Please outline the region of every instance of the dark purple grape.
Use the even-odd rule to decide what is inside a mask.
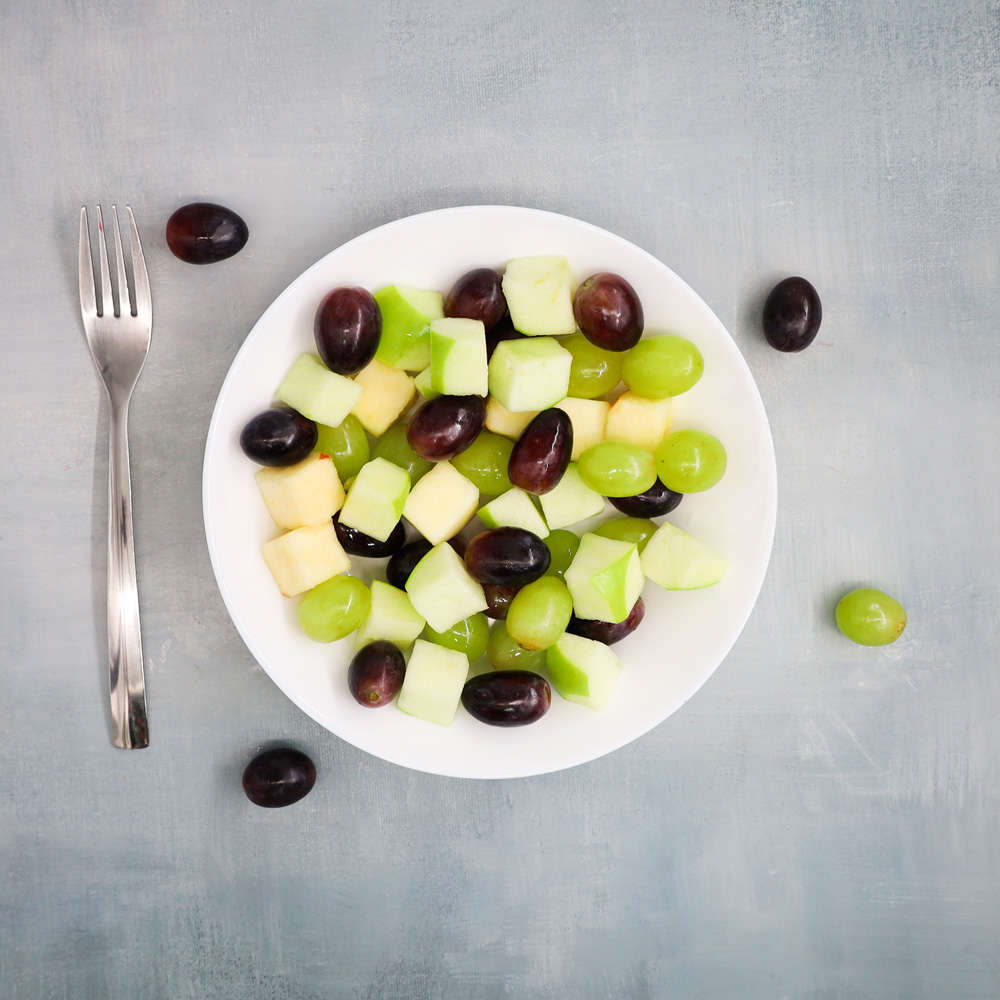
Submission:
[[[487,352],[487,357],[489,360],[500,341],[524,339],[525,335],[515,329],[509,315],[505,315],[492,330],[487,332],[486,338]]]
[[[470,540],[465,551],[464,560],[470,575],[479,583],[501,586],[522,586],[544,575],[551,561],[549,550],[542,539],[530,531],[519,527],[504,526],[481,531]]]
[[[672,491],[657,479],[651,487],[642,493],[628,497],[608,497],[614,507],[631,517],[644,518],[651,518],[663,515],[675,509],[683,499],[683,494]]]
[[[378,347],[382,329],[382,317],[378,304],[370,292],[360,287],[340,287],[329,292],[320,303],[314,318],[314,337],[318,352],[325,365],[332,371],[345,376],[356,374],[370,363]]]
[[[397,695],[402,685],[406,667],[402,652],[391,641],[377,640],[366,645],[354,655],[348,670],[348,686],[353,697],[361,705],[368,708],[377,708],[390,703]]]
[[[318,440],[318,429],[313,421],[292,410],[273,408],[259,413],[248,422],[241,432],[240,445],[247,457],[262,465],[274,467],[291,465],[303,460],[311,453]]]
[[[444,316],[449,317],[469,318],[482,321],[487,334],[507,312],[507,305],[502,289],[502,277],[498,272],[490,268],[477,268],[466,273],[456,281],[444,301]]]
[[[485,423],[486,403],[483,397],[475,395],[441,395],[424,403],[413,415],[407,428],[407,441],[417,454],[430,461],[448,460],[468,448],[480,433]]]
[[[242,218],[231,210],[217,204],[198,202],[179,207],[169,218],[166,227],[166,239],[169,249],[181,260],[191,264],[208,264],[232,257],[244,247],[248,239],[248,227]]]
[[[508,475],[513,485],[537,495],[549,492],[557,485],[568,467],[573,448],[573,433],[571,420],[564,410],[551,408],[538,413],[527,426],[515,444],[508,465]]]
[[[404,546],[406,538],[405,529],[401,521],[395,526],[386,541],[381,541],[356,529],[340,523],[339,513],[334,515],[333,521],[338,539],[345,552],[351,555],[373,558],[381,558],[394,555]]]
[[[516,594],[520,590],[520,586],[501,586],[483,583],[482,587],[488,607],[485,611],[487,617],[497,620],[506,619],[510,604]]]
[[[622,623],[611,623],[590,619],[581,619],[573,615],[566,630],[570,633],[610,645],[623,639],[634,631],[643,620],[645,609],[642,599],[638,598],[628,617]]]
[[[573,305],[574,316],[580,329],[590,342],[606,350],[619,352],[628,350],[638,342],[642,335],[644,322],[642,306],[633,287],[621,276],[607,272],[600,272],[586,279],[578,288],[574,296]]]
[[[772,289],[764,305],[762,323],[765,336],[770,345],[780,351],[790,353],[804,350],[814,341],[820,327],[822,316],[822,308],[818,293],[809,281],[801,277],[790,277],[781,281]]]
[[[536,673],[524,670],[504,670],[479,675],[469,679],[464,686],[461,697],[462,704],[475,719],[490,725],[504,727],[523,726],[537,721],[546,714],[551,703],[551,690],[546,680]]]
[[[414,567],[432,547],[431,543],[425,539],[421,538],[404,545],[391,557],[386,565],[386,581],[392,586],[403,589]]]
[[[290,805],[304,798],[313,788],[316,778],[316,768],[311,759],[300,751],[289,748],[276,748],[261,753],[247,765],[242,778],[242,787],[249,800],[260,807],[273,808]]]

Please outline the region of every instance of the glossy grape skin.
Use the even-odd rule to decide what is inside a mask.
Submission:
[[[240,436],[241,449],[248,458],[264,466],[275,467],[293,465],[307,457],[313,449],[318,439],[317,424],[293,410],[278,408],[271,408],[256,415],[245,425]]]
[[[369,589],[360,579],[342,574],[331,578],[308,591],[303,597],[298,607],[298,619],[305,634],[315,642],[332,642],[345,637],[355,630],[369,613],[371,602]]]
[[[461,652],[473,663],[486,652],[490,634],[489,622],[485,614],[480,612],[460,621],[444,632],[437,632],[428,625],[425,630],[426,641]]]
[[[623,513],[631,517],[646,518],[652,518],[664,515],[675,509],[683,499],[683,494],[677,493],[667,488],[658,478],[649,489],[633,496],[623,497],[609,497],[611,504]]]
[[[499,621],[492,629],[487,649],[487,656],[493,666],[498,670],[537,670],[544,666],[546,653],[542,650],[526,649],[509,636],[505,621]]]
[[[482,584],[483,590],[488,606],[484,613],[491,619],[500,620],[506,619],[510,604],[516,594],[520,590],[520,586],[501,586],[489,584]]]
[[[600,536],[630,543],[636,545],[640,553],[644,550],[648,541],[657,530],[659,526],[651,520],[631,517],[623,517],[613,519],[592,529],[592,533]]]
[[[355,476],[370,459],[370,447],[369,440],[362,424],[353,414],[349,414],[336,428],[317,423],[318,437],[314,450],[329,455],[335,464],[340,479],[343,484]]]
[[[348,687],[356,702],[367,708],[377,708],[388,704],[396,697],[403,683],[406,666],[404,656],[394,643],[386,640],[376,640],[366,645],[355,654],[348,669]]]
[[[907,621],[906,612],[898,601],[882,591],[872,588],[860,588],[847,593],[837,604],[835,615],[837,626],[846,637],[857,644],[872,646],[886,645],[895,641],[904,631]]]
[[[411,446],[408,439],[408,426],[402,423],[398,423],[389,427],[376,442],[372,454],[372,458],[381,458],[407,471],[410,477],[411,487],[432,468],[434,463],[422,457]]]
[[[248,239],[248,227],[242,218],[230,209],[212,203],[198,202],[182,206],[171,215],[166,226],[166,241],[171,252],[181,260],[191,264],[208,264],[232,257],[244,247]]]
[[[498,672],[481,674],[469,679],[464,686],[461,697],[462,704],[474,718],[489,725],[501,727],[515,727],[534,723],[545,715],[551,705],[551,691],[548,683],[539,674],[524,670],[507,670]]]
[[[551,557],[545,542],[532,532],[518,527],[504,526],[479,532],[467,544],[464,557],[466,567],[470,575],[479,583],[501,586],[522,586],[541,577],[549,567]]]
[[[580,545],[580,537],[570,530],[564,529],[555,529],[546,536],[545,541],[550,553],[551,560],[547,575],[563,579],[566,571],[574,558]]]
[[[620,383],[624,356],[620,353],[608,351],[593,344],[582,334],[575,334],[559,339],[559,345],[568,351],[572,358],[568,395],[575,398],[596,398],[605,394]]]
[[[454,468],[471,481],[481,493],[495,496],[507,492],[512,485],[508,475],[508,466],[514,443],[508,438],[483,429],[469,447],[454,457],[451,462]]]
[[[463,274],[452,287],[444,301],[444,316],[449,317],[459,317],[482,321],[488,334],[507,313],[507,305],[502,289],[502,276],[493,268],[477,268]]]
[[[632,348],[641,338],[643,330],[643,309],[634,288],[622,276],[608,272],[600,272],[584,280],[577,289],[573,301],[574,316],[581,331],[592,343],[606,350],[622,352]]]
[[[632,391],[646,398],[660,399],[679,395],[691,389],[700,379],[704,371],[704,361],[700,351],[692,342],[683,337],[672,335],[663,335],[645,339],[638,343],[625,354],[622,366],[622,379]]]
[[[374,297],[367,289],[359,287],[340,287],[330,291],[321,301],[314,318],[314,339],[320,358],[330,370],[344,376],[354,375],[370,363],[378,347],[382,329],[381,311]]]
[[[717,484],[722,478],[726,470],[727,460],[725,448],[719,440],[706,432],[691,430],[680,430],[667,435],[658,447],[656,454],[656,468],[659,479],[671,490],[681,493],[702,492]]]
[[[385,541],[381,541],[365,533],[341,523],[339,513],[332,517],[337,537],[343,549],[350,555],[372,558],[385,558],[393,555],[404,546],[406,539],[405,529],[402,521],[398,522]]]
[[[529,649],[540,650],[546,649],[553,645],[565,631],[572,614],[573,604],[568,588],[562,580],[551,576],[545,576],[521,588],[511,603],[505,624],[509,636],[519,644]]]
[[[399,589],[405,589],[405,585],[412,571],[417,564],[432,547],[432,544],[425,539],[419,538],[406,544],[391,557],[386,566],[386,581],[391,585]]]
[[[536,415],[522,433],[513,447],[508,465],[508,474],[511,483],[528,492],[538,495],[548,493],[560,482],[569,464],[573,448],[573,430],[569,415],[561,409],[549,408]]]
[[[242,776],[242,787],[248,799],[256,805],[265,808],[276,808],[291,805],[305,797],[313,789],[316,779],[316,768],[311,759],[300,751],[290,748],[275,748],[263,752],[249,762]]]
[[[602,441],[586,449],[580,454],[577,464],[577,471],[583,483],[591,489],[608,497],[633,496],[650,488],[656,480],[656,464],[652,454],[639,446],[625,442],[615,441]]]
[[[796,276],[781,280],[768,295],[763,309],[762,326],[767,342],[777,350],[788,353],[803,351],[812,343],[818,333],[822,318],[822,308],[819,296],[812,284],[804,278]]]
[[[503,341],[508,340],[524,339],[525,335],[516,330],[508,313],[486,334],[487,360],[491,357],[498,344]]]
[[[414,451],[423,458],[433,462],[451,459],[472,445],[484,427],[486,412],[485,398],[475,395],[440,395],[422,404],[412,416],[407,429],[407,440]]]
[[[590,619],[580,619],[574,615],[571,619],[566,631],[573,634],[610,645],[623,639],[634,631],[644,619],[645,606],[640,596],[636,602],[627,618],[621,623],[611,623]]]

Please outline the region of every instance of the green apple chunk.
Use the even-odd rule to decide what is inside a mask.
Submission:
[[[566,633],[546,652],[546,669],[557,691],[564,699],[596,709],[604,708],[621,671],[621,665],[615,653],[605,643]]]
[[[313,421],[336,428],[351,412],[363,395],[363,388],[352,380],[331,371],[316,357],[310,354],[302,354],[276,390],[276,395],[279,400]]]
[[[670,523],[664,522],[647,542],[641,557],[641,565],[645,576],[667,590],[700,589],[717,583],[728,569],[729,559],[713,548],[689,535]]]
[[[518,527],[530,531],[542,539],[549,535],[549,528],[528,493],[515,487],[502,494],[480,509],[479,516],[485,526],[491,529],[505,526]]]
[[[489,391],[505,409],[512,412],[539,411],[550,407],[561,401],[567,394],[573,356],[550,337],[502,341],[497,346],[488,364],[488,381]]]
[[[430,323],[444,316],[441,292],[392,285],[375,292],[374,296],[382,315],[382,332],[375,358],[387,367],[419,372],[430,364]]]
[[[507,265],[502,284],[503,291],[515,329],[527,336],[555,336],[575,333],[576,328],[572,300],[574,284],[568,261],[564,256],[550,255],[512,259]]]
[[[424,629],[425,619],[415,611],[408,596],[404,591],[376,579],[371,584],[369,612],[359,626],[356,633],[355,648],[359,649],[368,643],[380,639],[392,642],[404,652]]]
[[[576,554],[565,575],[565,580],[573,599],[575,615],[580,618],[619,623],[626,619],[642,591],[644,580],[637,545],[585,532]]]
[[[414,387],[426,401],[442,394],[433,389],[431,368],[429,366],[414,377]]]
[[[552,531],[603,513],[606,504],[603,496],[584,484],[577,470],[576,463],[570,463],[558,484],[548,493],[540,495],[539,499],[546,522]]]
[[[468,675],[469,665],[467,657],[461,652],[418,639],[414,644],[397,702],[398,708],[407,714],[446,727],[451,725],[459,704],[463,687]]]
[[[425,618],[429,626],[437,632],[444,632],[463,619],[487,609],[488,605],[481,585],[470,576],[463,561],[447,542],[441,542],[432,547],[414,568],[406,582],[405,587],[415,610]]]
[[[410,477],[406,471],[382,458],[375,458],[363,466],[351,484],[340,513],[340,522],[383,542],[387,539],[401,518],[410,490]]]
[[[486,396],[488,391],[488,375],[485,328],[481,320],[461,318],[442,318],[432,322],[430,326],[431,363],[431,387],[438,393],[452,395],[473,395]]]

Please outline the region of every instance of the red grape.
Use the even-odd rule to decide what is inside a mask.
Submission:
[[[441,395],[424,403],[413,415],[407,428],[407,440],[410,446],[418,455],[430,461],[448,460],[468,448],[480,433],[485,423],[486,403],[484,398],[476,395],[465,395],[461,396]]]
[[[607,272],[600,272],[588,278],[578,287],[573,300],[574,317],[583,334],[595,345],[606,350],[622,352],[632,348],[640,339],[643,331],[643,311],[636,292],[630,284],[619,275]]]
[[[552,490],[561,479],[569,464],[573,446],[573,432],[570,418],[566,412],[557,408],[550,408],[541,412],[530,422],[514,445],[508,465],[508,475],[514,485],[534,494],[543,494]]]
[[[245,245],[248,239],[248,227],[242,218],[231,210],[217,204],[199,202],[182,206],[171,215],[166,226],[166,240],[169,248],[179,259],[192,264],[206,264],[224,260],[238,253]]]
[[[325,365],[332,371],[345,376],[356,374],[370,363],[378,347],[382,329],[382,318],[378,304],[371,293],[361,287],[341,287],[330,291],[321,301],[314,318],[314,336],[318,352]]]

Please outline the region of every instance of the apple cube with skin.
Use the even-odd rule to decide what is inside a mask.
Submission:
[[[382,331],[375,359],[387,366],[401,370],[420,371],[430,365],[430,325],[433,320],[443,317],[443,298],[440,292],[393,285],[376,291],[374,297],[382,314]]]
[[[528,493],[515,487],[485,505],[479,512],[479,516],[484,525],[490,529],[504,526],[519,527],[529,531],[544,539],[549,533],[549,528]]]
[[[510,412],[539,411],[553,406],[567,395],[573,356],[550,337],[503,341],[498,344],[489,362],[488,371],[489,392]]]
[[[632,443],[654,453],[661,441],[670,431],[676,405],[676,398],[652,399],[643,397],[631,391],[625,391],[615,402],[607,413],[605,439]]]
[[[409,715],[443,726],[450,726],[456,713],[469,670],[468,660],[464,653],[419,639],[415,643],[404,677],[397,703],[399,709]]]
[[[431,360],[430,367],[432,388],[441,394],[486,396],[488,391],[488,375],[485,327],[481,320],[461,318],[442,318],[432,322],[430,328]]]
[[[265,503],[276,525],[288,529],[322,524],[330,520],[344,502],[345,494],[332,459],[327,455],[314,452],[300,462],[290,466],[262,468],[254,475]]]
[[[725,573],[729,564],[728,558],[713,548],[689,535],[668,522],[664,522],[648,540],[640,558],[643,571],[648,578],[667,590],[679,590],[700,589],[717,583]]]
[[[266,543],[262,548],[262,554],[283,596],[291,597],[309,590],[332,577],[348,571],[351,565],[350,559],[340,545],[332,520],[322,525],[296,528]]]
[[[567,258],[563,256],[547,255],[512,259],[507,265],[501,284],[514,328],[527,336],[557,336],[575,333],[576,327],[573,308],[574,281]]]
[[[567,633],[563,634],[557,642],[546,651],[546,668],[556,690],[564,699],[599,710],[605,707],[621,671],[620,661],[614,652],[604,643]]]
[[[485,423],[486,428],[492,432],[515,440],[519,438],[524,430],[538,412],[533,410],[516,412],[512,412],[506,409],[493,395],[488,396]]]
[[[575,462],[583,451],[592,445],[603,441],[605,437],[605,430],[610,404],[604,400],[567,397],[555,405],[569,415],[573,431],[573,445],[571,460]]]
[[[476,486],[454,468],[450,463],[442,461],[438,463],[417,482],[409,493],[402,511],[404,517],[432,544],[443,542],[458,533],[474,517],[479,501],[479,492]]]
[[[636,544],[586,533],[581,538],[580,546],[565,574],[565,581],[573,600],[575,614],[580,618],[619,623],[627,618],[642,591],[644,577]]]
[[[362,397],[363,388],[352,380],[329,370],[318,358],[310,354],[302,354],[279,386],[276,393],[278,399],[304,416],[318,423],[333,427],[339,426]]]
[[[468,572],[463,561],[446,541],[433,546],[415,566],[406,582],[405,588],[415,610],[424,617],[431,628],[438,632],[444,632],[460,621],[488,607],[482,587]]]
[[[378,580],[373,580],[371,586],[371,606],[368,614],[356,631],[354,648],[359,649],[370,642],[377,640],[386,640],[395,644],[404,653],[423,630],[425,623],[423,617],[414,610],[408,595],[404,591]]]
[[[604,497],[584,484],[578,473],[576,463],[571,463],[557,485],[547,493],[539,496],[539,500],[545,520],[550,530],[566,527],[602,513],[605,509],[606,503]]]
[[[354,377],[355,384],[362,386],[363,394],[351,411],[372,436],[381,436],[407,408],[414,397],[414,380],[403,371],[386,366],[374,359]]]
[[[429,366],[414,377],[414,386],[425,401],[432,399],[442,394],[433,389],[431,370]]]
[[[382,458],[375,458],[363,466],[351,484],[340,514],[341,523],[371,536],[381,541],[386,541],[400,519],[410,491],[410,477],[406,471]]]

